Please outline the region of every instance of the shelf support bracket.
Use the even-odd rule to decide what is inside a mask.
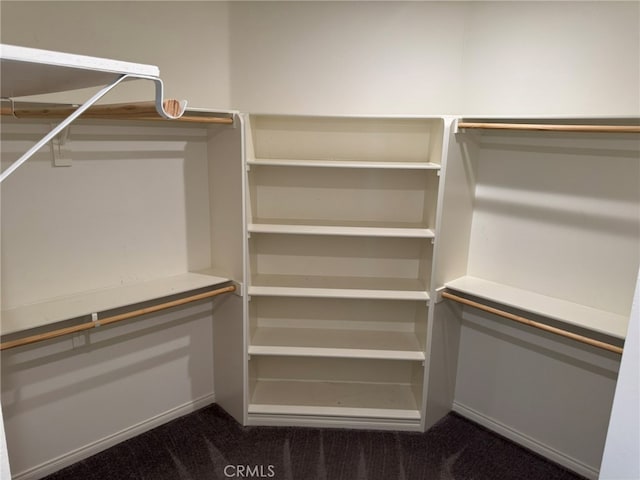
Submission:
[[[58,137],[51,140],[51,148],[53,164],[56,167],[67,167],[72,165],[71,151],[67,144],[69,140],[70,129],[70,125],[62,131],[58,136]]]
[[[179,118],[183,114],[186,107],[186,101],[180,102],[180,110],[177,115],[172,115],[166,112],[163,103],[163,83],[159,77],[128,74],[123,74],[110,84],[102,88],[48,133],[17,160],[0,173],[0,183],[61,132],[84,112],[124,80],[133,79],[144,79],[153,81],[155,84],[155,99],[156,109],[159,115],[167,119],[172,119]]]
[[[442,297],[442,293],[447,290],[445,286],[441,286],[443,287],[436,288],[435,293],[435,297],[433,300],[436,304],[440,303],[445,299]]]
[[[459,120],[458,118],[454,118],[452,122],[452,128],[454,135],[459,133],[459,127],[458,122],[459,124]]]
[[[129,77],[129,75],[122,75],[112,83],[101,89],[59,124],[55,127],[39,141],[17,160],[4,170],[0,175],[0,182],[4,181],[7,177],[23,164],[45,145],[50,141],[69,125],[86,110],[120,83]]]

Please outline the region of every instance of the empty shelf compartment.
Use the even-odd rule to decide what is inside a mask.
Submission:
[[[253,357],[250,361],[250,414],[273,414],[358,417],[371,418],[420,419],[420,412],[423,369],[420,362],[389,360],[334,359],[267,357]]]
[[[432,171],[408,171],[354,170],[316,169],[252,166],[249,175],[248,197],[250,224],[277,224],[391,228],[411,228],[434,229],[438,184],[439,177]]]
[[[398,162],[423,164],[440,162],[441,143],[443,124],[442,119],[433,118],[333,117],[254,115],[250,117],[250,139],[249,158],[328,161],[345,162],[363,161],[374,162]]]
[[[278,295],[304,296],[305,292],[296,291],[302,289],[312,296],[333,296],[373,298],[379,293],[381,298],[390,298],[427,299],[433,247],[429,240],[409,238],[385,238],[260,234],[253,234],[250,240],[251,294]]]
[[[270,297],[253,297],[249,303],[250,337],[249,353],[253,355],[307,356],[326,357],[425,360],[427,307],[425,302],[379,300]]]

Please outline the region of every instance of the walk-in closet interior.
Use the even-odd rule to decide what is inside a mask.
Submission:
[[[638,446],[637,334],[640,244],[640,5],[636,2],[1,2],[1,315],[0,322],[3,476],[36,480],[203,406],[216,403],[245,427],[278,426],[424,432],[453,411],[588,479],[613,479],[640,469],[632,450]]]

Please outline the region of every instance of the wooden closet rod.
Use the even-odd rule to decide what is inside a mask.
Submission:
[[[482,310],[502,317],[514,321],[568,338],[572,339],[579,342],[616,353],[622,354],[623,348],[564,330],[538,322],[501,310],[446,292],[442,292],[442,297],[450,300]]]
[[[155,102],[139,102],[137,103],[130,103],[95,105],[89,108],[82,114],[82,118],[99,119],[156,121],[173,121],[214,124],[233,124],[233,117],[217,117],[202,115],[195,115],[187,113],[173,120],[168,120],[160,116],[157,112]],[[22,107],[2,106],[0,111],[2,115],[12,116],[19,119],[66,118],[75,111],[76,107],[65,106],[35,107]],[[178,116],[182,108],[181,102],[175,99],[163,100],[164,109],[170,114]]]
[[[179,299],[109,317],[85,323],[48,332],[1,343],[0,350],[3,350],[38,342],[86,330],[129,319],[143,315],[167,309],[200,300],[235,291],[236,287],[233,285]]]
[[[640,133],[640,125],[587,125],[553,124],[536,124],[514,123],[493,123],[471,122],[458,122],[458,129],[489,129],[512,130],[558,131],[567,132],[598,132],[621,133]]]

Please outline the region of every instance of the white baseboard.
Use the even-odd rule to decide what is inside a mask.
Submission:
[[[105,437],[36,466],[12,475],[13,480],[36,480],[44,477],[113,446],[121,442],[139,435],[156,427],[206,406],[215,402],[215,395],[212,393],[164,412],[125,429]]]
[[[589,479],[598,480],[599,470],[569,456],[552,447],[545,444],[502,423],[471,408],[454,401],[453,406],[453,411],[468,419],[473,421],[526,448],[556,463]]]

